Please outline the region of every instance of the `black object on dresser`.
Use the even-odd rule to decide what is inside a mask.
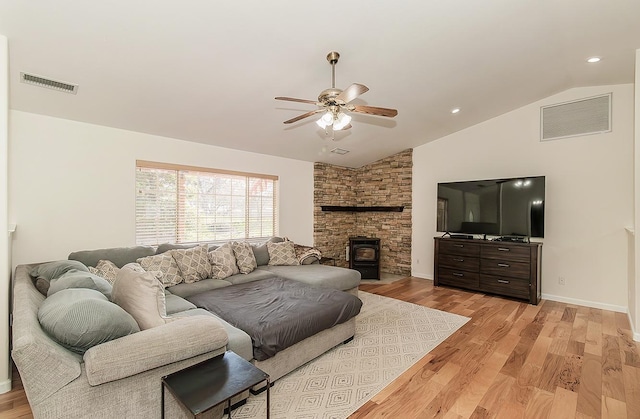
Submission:
[[[442,238],[435,238],[434,255],[434,286],[444,285],[451,286],[527,300],[531,304],[537,305],[541,298],[541,251],[542,243],[522,243]]]

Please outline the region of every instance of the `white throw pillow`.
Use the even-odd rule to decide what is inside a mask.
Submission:
[[[267,242],[267,247],[269,255],[269,265],[283,265],[294,266],[300,264],[295,252],[294,243],[290,241],[285,241],[277,243]]]
[[[239,273],[234,252],[230,243],[226,243],[208,253],[209,260],[212,268],[211,278],[219,279],[223,279]]]
[[[236,260],[237,265],[239,269],[240,273],[247,274],[251,272],[257,268],[257,263],[251,245],[247,242],[233,242],[232,246]]]
[[[113,286],[111,299],[133,317],[138,324],[141,330],[143,330],[162,325],[169,321],[166,314],[166,304],[163,284],[149,272],[140,273],[129,269],[121,269],[118,274]]]
[[[200,245],[195,247],[187,249],[175,249],[170,251],[178,266],[181,275],[185,283],[192,283],[211,277],[211,264],[208,257],[208,245]]]
[[[137,259],[137,262],[142,266],[145,271],[150,272],[160,271],[163,273],[162,280],[165,287],[176,285],[184,281],[181,275],[177,264],[170,252],[159,254]]]

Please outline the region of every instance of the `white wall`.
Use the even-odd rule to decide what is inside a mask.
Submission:
[[[135,245],[135,163],[137,159],[276,175],[279,175],[280,234],[300,243],[313,244],[313,167],[312,163],[228,149],[16,111],[10,111],[10,135],[9,211],[11,219],[17,224],[13,249],[13,265],[66,258],[74,250]]]
[[[640,341],[640,236],[640,49],[636,50],[635,83],[635,120],[634,143],[634,194],[635,198],[634,217],[634,222],[629,232],[630,254],[628,290],[629,294],[629,316],[634,335],[634,340]]]
[[[7,127],[8,117],[8,39],[0,34],[0,233],[3,237],[0,241],[0,304],[3,308],[0,312],[0,342],[7,339],[8,335],[9,313],[10,265],[8,238],[8,212],[7,180],[8,174],[8,131]],[[11,390],[9,351],[8,344],[0,344],[0,394]]]
[[[627,294],[628,244],[625,227],[633,225],[633,122],[634,85],[616,85],[572,89],[516,110],[414,149],[413,202],[414,217],[412,252],[412,273],[416,276],[433,279],[433,242],[436,220],[436,186],[437,182],[542,175],[546,176],[545,235],[542,251],[542,294],[546,298],[626,312],[628,304]],[[540,106],[584,98],[613,91],[613,132],[543,142],[539,142]],[[558,277],[565,277],[566,285],[558,285]]]

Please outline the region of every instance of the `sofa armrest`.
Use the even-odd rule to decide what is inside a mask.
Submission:
[[[92,347],[84,355],[85,367],[89,384],[93,386],[132,376],[139,373],[186,359],[222,348],[227,344],[228,338],[223,326],[214,316],[192,316],[178,319],[164,325],[152,328]]]

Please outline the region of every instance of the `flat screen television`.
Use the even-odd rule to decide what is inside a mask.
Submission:
[[[477,234],[508,237],[527,237],[544,238],[545,176],[529,177],[438,183],[437,222],[437,231],[470,235]]]

